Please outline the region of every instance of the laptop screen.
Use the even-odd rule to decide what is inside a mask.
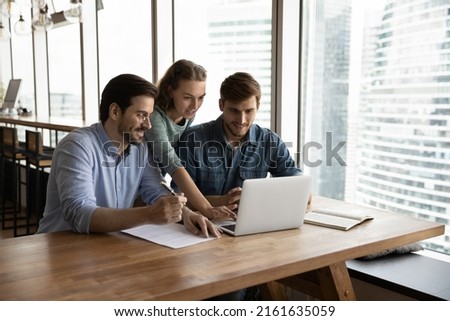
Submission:
[[[300,227],[303,223],[309,197],[311,188],[311,176],[303,176],[282,177],[272,178],[248,179],[244,181],[237,217],[236,224],[232,232],[225,227],[231,222],[227,221],[216,223],[222,230],[233,235],[242,235],[281,230]]]
[[[8,86],[4,99],[2,106],[3,109],[11,109],[15,107],[17,100],[20,87],[21,83],[21,79],[11,79]]]

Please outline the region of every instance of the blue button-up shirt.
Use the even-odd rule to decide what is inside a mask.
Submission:
[[[253,178],[266,178],[270,173],[273,177],[301,175],[301,170],[297,167],[285,144],[277,134],[272,131],[253,124],[250,129],[244,142],[235,149],[227,143],[224,133],[222,115],[217,120],[190,127],[185,132],[177,145],[177,152],[184,166],[201,192],[205,195],[224,195],[231,189],[235,187],[242,187],[244,179]]]
[[[116,148],[108,136],[102,124],[99,122],[89,127],[78,129],[70,133],[57,145],[52,158],[52,165],[47,188],[47,198],[44,213],[39,225],[38,233],[71,230],[82,233],[88,233],[93,213],[97,207],[118,208],[131,208],[138,192],[146,203],[152,203],[161,196],[168,193],[159,185],[162,177],[157,165],[149,160],[147,144],[130,144],[123,156],[119,155]]]

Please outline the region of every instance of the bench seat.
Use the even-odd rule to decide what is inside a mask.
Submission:
[[[430,301],[433,300],[450,300],[450,263],[448,262],[414,253],[406,253],[408,254],[390,255],[369,260],[353,260],[347,261],[347,266],[350,276],[355,279],[407,296],[413,299]]]

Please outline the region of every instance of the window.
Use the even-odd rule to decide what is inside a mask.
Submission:
[[[238,71],[250,72],[260,84],[262,88],[262,96],[260,109],[257,116],[256,122],[264,127],[270,127],[271,80],[272,18],[272,0],[236,0],[232,1],[216,0],[196,0],[190,1],[174,0],[174,28],[175,60],[182,59],[189,59],[201,65],[208,71],[207,92],[204,103],[196,116],[196,123],[215,119],[220,113],[218,104],[220,83],[228,76]]]
[[[80,35],[80,24],[74,24],[66,25],[59,27],[56,23],[53,28],[49,30],[47,35],[48,43],[49,85],[50,95],[50,115],[56,117],[65,117],[69,118],[82,119],[82,93],[81,62]]]
[[[98,11],[98,31],[99,53],[99,70],[100,90],[101,92],[110,79],[122,73],[132,73],[140,76],[150,81],[152,76],[152,52],[151,1],[145,0],[135,0],[130,4],[121,1],[107,0],[102,1],[104,9]]]
[[[450,225],[450,156],[448,147],[450,142],[450,106],[448,102],[449,72],[447,67],[450,63],[444,44],[448,39],[442,26],[448,25],[450,18],[447,14],[450,7],[449,1],[388,1],[384,1],[306,0],[304,4],[304,40],[302,110],[303,128],[307,128],[304,139],[305,148],[302,154],[306,172],[313,175],[315,180],[314,194],[365,204],[407,215]],[[450,254],[450,229],[447,227],[446,235],[423,242],[427,248]]]
[[[11,44],[13,53],[12,57],[13,67],[13,78],[17,78],[22,79],[18,100],[19,106],[27,109],[33,111],[35,110],[33,70],[34,70],[33,60],[32,35],[18,35],[14,32],[11,32]],[[25,17],[30,21],[30,15]]]

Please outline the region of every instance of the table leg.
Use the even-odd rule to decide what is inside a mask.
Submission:
[[[259,285],[259,286],[261,297],[263,300],[267,300],[286,301],[289,299],[287,293],[286,288],[287,287],[282,284],[281,283],[276,281],[274,281]]]
[[[280,290],[279,286],[282,285],[292,288],[305,294],[310,295],[321,300],[356,300],[356,298],[348,271],[345,262],[341,262],[315,270],[275,281],[261,286],[261,292],[264,294],[262,299],[282,300],[286,299],[285,291]]]
[[[340,263],[331,265],[321,269],[317,270],[319,280],[322,290],[323,300],[356,300],[356,297],[348,271],[345,262],[340,262]]]

